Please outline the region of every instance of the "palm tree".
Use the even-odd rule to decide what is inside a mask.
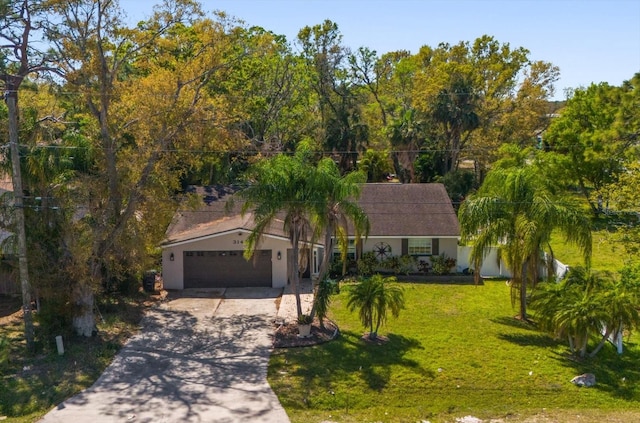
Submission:
[[[470,256],[478,277],[482,261],[492,247],[499,246],[502,257],[511,272],[512,301],[519,297],[520,308],[519,319],[527,320],[526,307],[527,285],[535,286],[539,278],[539,270],[546,252],[553,258],[553,252],[550,246],[551,233],[555,230],[563,232],[567,241],[576,245],[582,250],[585,262],[589,263],[592,242],[589,221],[577,206],[557,196],[551,181],[545,178],[533,166],[523,165],[518,167],[496,168],[490,172],[478,192],[470,197],[460,206],[459,215],[462,239],[473,243]]]
[[[245,189],[239,192],[239,196],[244,202],[242,209],[243,214],[249,211],[253,214],[255,227],[247,239],[245,254],[245,258],[250,259],[259,245],[263,235],[270,226],[274,224],[279,217],[283,218],[284,231],[288,234],[292,247],[292,261],[295,270],[290,274],[296,300],[298,318],[302,315],[299,287],[300,273],[298,264],[300,256],[300,245],[309,241],[312,234],[310,218],[313,206],[317,202],[321,192],[312,185],[317,180],[313,176],[314,167],[309,162],[309,151],[303,147],[298,150],[293,156],[282,154],[257,163],[251,170],[252,180],[250,185]]]
[[[342,177],[339,168],[331,158],[325,158],[318,163],[314,173],[315,179],[313,183],[319,194],[319,201],[313,204],[313,214],[317,237],[324,235],[324,250],[322,262],[320,266],[318,279],[322,280],[326,274],[333,257],[333,252],[336,240],[343,241],[339,243],[346,252],[347,246],[346,237],[348,226],[350,222],[355,226],[356,237],[368,235],[369,227],[369,221],[363,209],[358,205],[357,200],[360,196],[361,186],[366,180],[366,175],[362,172],[352,172]]]
[[[340,171],[336,163],[331,158],[325,158],[320,161],[314,171],[314,179],[313,184],[319,195],[318,201],[313,204],[313,221],[316,227],[316,237],[324,236],[324,249],[322,261],[319,270],[318,281],[323,282],[332,261],[335,242],[338,238],[344,256],[348,247],[346,236],[349,222],[354,224],[357,239],[361,236],[367,236],[369,229],[369,222],[365,213],[356,201],[360,195],[361,184],[366,182],[366,175],[362,172],[353,172],[341,177]],[[317,284],[311,316],[315,315],[316,310],[322,297],[318,295],[318,290],[321,286]]]
[[[621,277],[618,279],[611,277],[603,279],[605,283],[598,285],[599,290],[595,295],[590,292],[590,297],[594,298],[598,305],[603,309],[600,333],[602,336],[598,344],[590,354],[591,357],[595,356],[600,350],[612,334],[619,335],[624,330],[631,331],[632,329],[640,327],[640,280],[629,277],[631,266],[627,266],[621,270]]]
[[[388,136],[392,147],[395,151],[392,156],[395,170],[397,175],[402,183],[416,183],[415,162],[423,140],[425,139],[425,132],[426,124],[421,118],[417,116],[417,112],[413,109],[409,109],[399,118],[392,122],[388,129]]]
[[[619,334],[623,329],[630,330],[640,326],[640,313],[638,309],[639,296],[638,281],[623,277],[618,281],[608,272],[593,272],[581,267],[576,267],[571,269],[565,278],[559,283],[546,283],[531,296],[531,307],[536,313],[536,318],[541,328],[554,334],[559,337],[567,337],[571,351],[583,357],[587,354],[588,341],[599,336],[599,342],[589,354],[590,358],[595,356],[612,334]]]
[[[348,294],[348,299],[347,306],[350,311],[357,309],[362,324],[365,328],[369,327],[369,338],[375,341],[380,326],[386,322],[387,316],[389,309],[394,317],[398,317],[401,309],[403,309],[405,304],[403,291],[401,287],[391,283],[396,282],[396,277],[389,277],[383,278],[381,275],[377,274],[371,277],[363,279],[351,288]]]

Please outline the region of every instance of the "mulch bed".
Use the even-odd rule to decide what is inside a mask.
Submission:
[[[360,340],[368,344],[373,345],[383,345],[389,342],[389,338],[387,336],[381,335],[377,335],[376,338],[372,339],[369,336],[369,332],[366,333],[365,333],[361,336]]]
[[[321,344],[333,340],[339,334],[339,329],[335,323],[326,319],[324,321],[324,328],[320,327],[318,319],[315,319],[312,325],[310,337],[298,337],[298,327],[297,323],[283,324],[276,324],[274,333],[273,348],[290,348],[311,346]]]

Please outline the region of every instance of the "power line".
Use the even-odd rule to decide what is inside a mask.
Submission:
[[[295,155],[296,151],[272,151],[249,147],[246,149],[234,149],[230,150],[216,149],[186,149],[178,148],[148,149],[140,148],[133,150],[138,152],[143,151],[167,153],[211,154],[234,154],[238,155],[255,154],[263,154],[267,158],[278,154]],[[447,153],[453,152],[470,153],[479,153],[496,152],[496,147],[476,147],[472,148],[452,149],[454,148],[429,148],[402,150],[376,150],[374,151],[392,154]],[[75,146],[53,145],[33,145],[19,144],[19,148],[36,149],[87,150],[94,148],[91,146]],[[367,149],[363,151],[329,150],[312,151],[311,154],[319,154],[324,156],[335,155],[351,155],[355,154],[362,155],[366,153]],[[564,151],[579,150],[584,147],[577,143],[571,146],[550,146],[541,151]],[[10,148],[8,144],[0,145],[0,149]],[[101,146],[95,150],[104,150]],[[253,142],[250,140],[244,140],[242,141]],[[259,142],[268,143],[265,140]],[[118,148],[114,148],[113,150],[118,150]]]

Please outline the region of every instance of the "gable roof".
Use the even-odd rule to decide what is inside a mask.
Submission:
[[[237,202],[232,209],[227,210],[227,201],[238,191],[238,187],[217,186],[189,187],[187,193],[198,201],[199,206],[189,207],[185,206],[176,212],[166,232],[162,245],[174,244],[206,238],[218,234],[222,234],[237,230],[246,231],[253,231],[253,215],[249,212],[241,217],[240,211],[243,203]],[[282,221],[277,219],[266,230],[265,235],[279,238],[288,239],[284,231]]]
[[[443,184],[437,183],[419,184],[374,183],[363,184],[359,203],[369,218],[370,224],[369,237],[383,236],[392,237],[430,236],[449,237],[457,237],[460,233],[458,220],[450,199]]]
[[[190,205],[192,202],[189,198],[184,201],[180,208],[175,214],[166,232],[167,238],[171,238],[173,235],[189,231],[200,225],[210,224],[223,218],[239,214],[240,207],[237,207],[230,211],[225,210],[226,202],[237,190],[231,187],[217,186],[200,186],[187,188],[187,195],[196,200],[195,204]]]
[[[195,225],[185,230],[168,235],[163,243],[164,245],[175,244],[209,238],[213,236],[226,234],[238,231],[247,232],[251,232],[253,228],[253,216],[250,212],[241,217],[240,213],[233,216],[225,216],[212,221]],[[283,239],[289,241],[282,229],[284,223],[280,220],[276,219],[266,230],[264,235]]]
[[[361,194],[358,202],[369,218],[370,224],[369,237],[456,237],[460,235],[458,220],[444,185],[436,183],[425,184],[374,183],[362,185]],[[163,245],[175,244],[204,238],[237,230],[249,231],[253,230],[253,214],[247,213],[244,217],[240,215],[241,204],[236,204],[232,210],[226,210],[227,200],[231,198],[238,188],[214,186],[190,188],[188,192],[199,200],[201,205],[192,209],[185,208],[177,211],[167,231]],[[266,235],[280,238],[289,239],[284,231],[282,220],[276,220],[267,230]],[[353,235],[352,227],[349,234]]]

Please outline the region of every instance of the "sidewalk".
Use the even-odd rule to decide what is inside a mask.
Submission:
[[[287,323],[295,323],[297,319],[296,300],[292,285],[285,286],[277,314],[277,321]],[[303,315],[311,312],[313,300],[313,287],[311,279],[303,279],[300,284],[300,289],[299,289]]]

